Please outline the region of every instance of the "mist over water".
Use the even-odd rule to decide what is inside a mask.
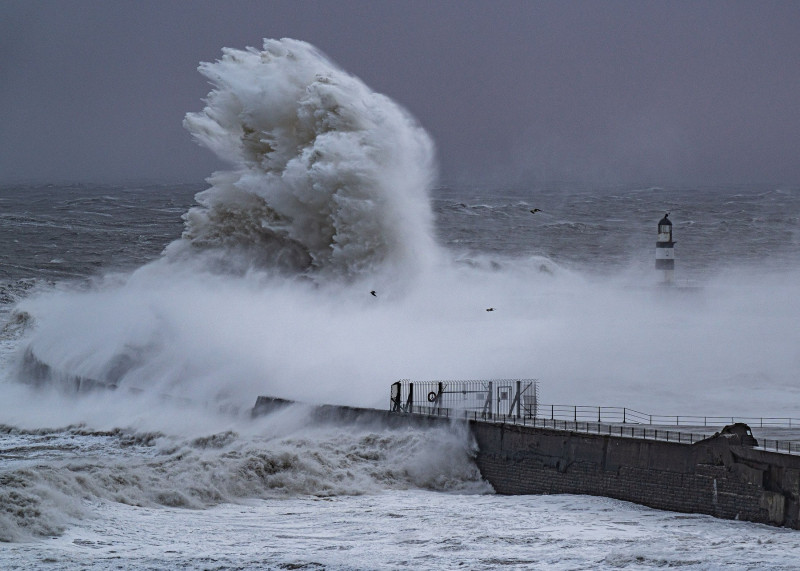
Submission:
[[[632,266],[612,277],[586,273],[537,256],[513,257],[460,252],[456,261],[445,262],[418,276],[401,291],[377,287],[367,279],[321,284],[254,270],[239,276],[207,270],[197,263],[159,260],[127,276],[114,276],[88,290],[51,292],[22,300],[17,310],[33,316],[26,348],[68,386],[74,376],[101,380],[118,386],[247,409],[259,393],[311,402],[386,407],[389,384],[398,379],[540,378],[543,402],[628,406],[656,414],[720,414],[792,416],[798,360],[796,271],[730,270],[705,278],[695,290],[672,290],[659,287],[649,259],[643,269]]]
[[[161,257],[131,273],[111,273],[83,289],[65,287],[23,299],[16,309],[26,328],[17,376],[72,389],[77,379],[245,411],[260,393],[309,402],[385,407],[389,384],[398,379],[540,378],[545,403],[628,406],[654,414],[792,415],[800,355],[797,327],[800,307],[796,294],[798,227],[796,190],[709,189],[668,192],[660,188],[608,191],[542,189],[537,192],[502,191],[483,197],[470,190],[439,189],[432,202],[433,146],[427,134],[403,109],[338,68],[309,44],[291,40],[266,40],[263,51],[225,49],[221,60],[199,66],[214,86],[201,113],[188,113],[184,124],[198,142],[231,163],[231,170],[215,173],[186,216],[183,236],[169,245]],[[674,211],[679,283],[693,288],[662,288],[653,269],[654,224],[666,209]],[[438,217],[438,236],[434,237],[434,206]]]

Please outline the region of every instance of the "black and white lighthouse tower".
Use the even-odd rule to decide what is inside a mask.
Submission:
[[[658,222],[658,234],[657,238],[655,268],[663,273],[663,284],[670,285],[673,283],[674,275],[674,242],[672,238],[672,222],[668,219],[669,213],[666,213],[664,217]]]

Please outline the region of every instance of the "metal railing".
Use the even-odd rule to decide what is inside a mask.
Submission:
[[[800,419],[785,417],[750,417],[683,415],[655,415],[628,408],[579,405],[543,404],[539,402],[538,379],[455,380],[414,382],[406,379],[392,383],[390,394],[390,411],[477,421],[507,423],[581,432],[691,444],[712,436],[708,431],[731,424],[744,423],[752,429],[800,429]],[[783,453],[800,454],[800,440],[758,438],[759,445],[754,448]]]
[[[707,432],[699,432],[671,429],[672,425],[666,422],[662,425],[656,424],[655,419],[696,418],[725,421],[718,426],[728,424],[728,419],[733,418],[732,422],[743,422],[735,417],[673,417],[647,415],[647,422],[635,421],[636,415],[629,415],[630,409],[614,407],[568,407],[572,413],[572,418],[556,418],[556,405],[552,405],[551,411],[552,417],[545,416],[548,405],[540,406],[541,416],[512,415],[484,413],[473,410],[453,409],[429,406],[416,405],[408,408],[407,413],[449,418],[460,420],[517,425],[628,438],[665,441],[681,444],[693,444],[714,435]],[[759,444],[753,448],[780,453],[800,454],[800,441],[766,439],[758,438]],[[597,412],[599,408],[599,422],[594,415],[587,419],[587,408]],[[714,426],[710,424],[682,425],[702,428]],[[800,423],[795,420],[794,427],[799,427]],[[611,413],[604,417],[603,411]]]
[[[625,407],[609,407],[593,406],[546,404],[538,403],[539,416],[553,419],[579,421],[591,421],[611,423],[624,423],[676,426],[686,426],[719,427],[739,422],[747,424],[752,428],[800,428],[800,419],[785,417],[747,417],[725,416],[673,415],[656,415],[646,413]]]

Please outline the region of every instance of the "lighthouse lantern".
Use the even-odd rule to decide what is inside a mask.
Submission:
[[[669,213],[666,213],[664,217],[658,222],[658,234],[656,248],[656,260],[655,265],[656,269],[663,272],[663,284],[672,284],[674,271],[674,242],[672,238],[672,222],[668,219]]]

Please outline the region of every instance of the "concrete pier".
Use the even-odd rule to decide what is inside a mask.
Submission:
[[[726,519],[738,519],[800,529],[800,457],[755,449],[722,435],[691,444],[581,433],[515,425],[470,421],[470,428],[477,442],[479,451],[476,461],[483,475],[500,494],[584,494],[609,497],[660,509],[688,513],[700,513]]]
[[[736,519],[800,529],[800,456],[755,449],[733,434],[719,434],[692,444],[650,439],[617,436],[479,420],[450,419],[443,417],[327,405],[309,408],[311,418],[321,422],[352,423],[370,422],[389,427],[410,424],[423,427],[445,423],[467,423],[477,445],[476,463],[483,476],[499,494],[583,494],[609,497],[669,511],[706,514],[725,519]],[[265,414],[294,403],[260,396],[252,414]]]

